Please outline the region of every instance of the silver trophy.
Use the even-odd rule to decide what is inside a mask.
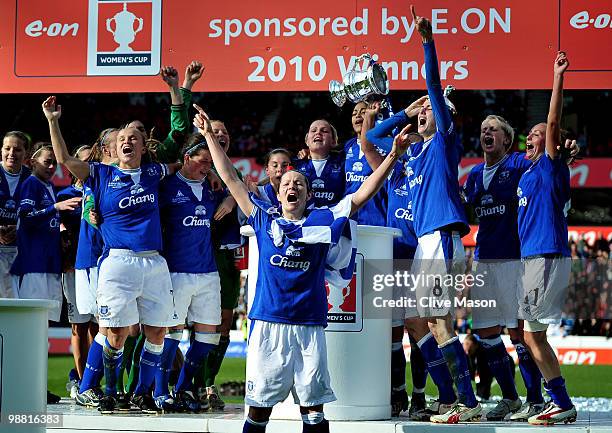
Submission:
[[[117,13],[113,17],[106,20],[106,29],[113,34],[115,42],[119,45],[115,52],[123,53],[134,51],[129,45],[135,40],[135,35],[143,29],[143,19],[138,17],[127,9],[127,3],[124,2],[122,11]],[[111,26],[112,21],[116,22],[114,31]],[[134,30],[134,22],[138,21],[138,27]]]
[[[389,83],[386,72],[382,66],[375,62],[370,54],[366,53],[361,55],[355,60],[353,69],[348,71],[343,78],[343,83],[334,80],[329,82],[329,90],[333,101],[337,106],[341,107],[346,103],[347,99],[355,103],[363,101],[372,95],[387,95],[389,91]]]

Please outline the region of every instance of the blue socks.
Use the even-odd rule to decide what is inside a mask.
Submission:
[[[514,365],[512,364],[500,335],[480,339],[483,347],[485,356],[488,364],[501,389],[503,398],[513,400],[519,399],[516,389],[513,375]]]
[[[106,395],[115,396],[117,392],[117,372],[118,368],[121,364],[123,353],[123,348],[115,348],[110,345],[107,338],[105,338],[103,349],[103,358],[104,374],[106,382],[105,393]]]
[[[157,371],[159,370],[161,362],[161,358],[163,351],[163,343],[160,345],[156,345],[146,339],[141,354],[139,365],[140,368],[139,373],[138,383],[134,391],[134,395],[142,395],[148,392],[154,380]]]
[[[559,377],[552,379],[545,384],[545,388],[547,392],[555,404],[556,404],[564,410],[570,409],[573,405],[567,391],[563,377],[559,375]]]
[[[447,363],[450,373],[457,388],[459,398],[459,402],[471,408],[476,406],[477,402],[472,388],[471,379],[466,356],[459,338],[455,336],[441,345],[440,349]]]
[[[87,358],[82,380],[81,380],[79,392],[82,393],[92,388],[99,386],[101,379],[104,374],[103,353],[103,347],[107,338],[103,334],[98,333],[93,340],[88,352]]]
[[[391,387],[392,391],[401,391],[406,389],[406,360],[403,348],[402,342],[392,342],[391,361]]]
[[[196,332],[195,338],[185,356],[184,364],[175,387],[177,392],[187,390],[191,390],[193,378],[206,357],[209,351],[218,345],[220,334],[216,333],[210,333]]]
[[[410,364],[412,379],[414,393],[424,393],[428,373],[426,363],[422,353],[415,339],[410,335],[411,354],[410,352]],[[403,347],[402,352],[403,354]]]
[[[457,400],[453,386],[453,380],[451,376],[446,362],[441,351],[431,333],[427,333],[417,344],[427,365],[427,369],[432,379],[438,388],[440,402],[446,404],[451,404]]]
[[[527,392],[527,402],[534,403],[540,404],[544,402],[541,387],[542,375],[526,347],[518,341],[512,341],[515,347],[519,361],[519,367]]]
[[[164,346],[160,366],[155,374],[155,385],[154,396],[156,397],[164,395],[168,395],[168,387],[169,379],[178,346],[182,335],[182,331],[167,334],[164,340]]]

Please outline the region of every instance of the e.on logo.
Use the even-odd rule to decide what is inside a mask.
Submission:
[[[39,37],[45,35],[50,37],[65,36],[69,36],[76,37],[78,32],[79,28],[79,23],[64,24],[60,23],[52,23],[48,25],[43,24],[43,20],[36,20],[29,23],[25,28],[26,35],[33,37]]]
[[[567,365],[585,365],[583,364],[593,365],[596,363],[596,359],[597,355],[595,351],[569,350],[566,350],[562,352],[559,350],[558,357],[560,364]]]
[[[597,29],[612,28],[611,22],[612,20],[610,15],[606,13],[603,13],[596,16],[590,16],[588,11],[584,10],[577,13],[571,17],[569,22],[571,26],[577,29],[584,29],[592,26]]]
[[[160,66],[161,16],[161,0],[122,0],[89,0],[88,33],[88,75],[156,75]]]

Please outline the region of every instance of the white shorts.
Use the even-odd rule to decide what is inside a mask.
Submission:
[[[75,288],[76,296],[75,301],[77,309],[80,314],[88,314],[95,315],[97,314],[96,293],[97,289],[98,271],[98,267],[91,267],[93,268],[81,269],[75,269]]]
[[[486,260],[473,263],[472,275],[474,276],[474,283],[470,289],[470,298],[481,307],[472,306],[472,329],[480,329],[498,326],[509,328],[518,328],[518,311],[519,307],[518,300],[522,293],[522,262],[518,260]],[[491,301],[495,301],[495,306],[492,305]]]
[[[252,328],[248,342],[247,357],[245,403],[255,407],[271,407],[287,398],[291,391],[293,395],[295,403],[305,407],[309,407],[331,402],[337,400],[330,385],[330,377],[327,366],[327,354],[324,328],[320,326],[293,325],[260,321],[252,321]]]
[[[209,273],[192,274],[184,273],[170,273],[171,278],[177,319],[175,325],[184,324],[186,317],[189,324],[193,323],[197,323],[209,325],[221,325],[221,297],[220,292],[221,288],[219,275],[217,271]]]
[[[17,254],[17,247],[0,247],[0,298],[15,298],[16,294],[13,290],[13,286],[12,277],[10,273],[10,269],[14,261]]]
[[[75,277],[75,272],[62,273],[62,280],[63,292],[67,302],[67,314],[69,323],[74,324],[86,323],[95,320],[95,317],[91,314],[80,314],[77,308],[76,302]]]
[[[55,301],[54,306],[49,309],[48,314],[49,320],[59,322],[60,318],[63,299],[62,294],[61,280],[59,274],[43,273],[29,273],[22,276],[12,275],[13,290],[19,299],[45,299]]]
[[[141,252],[137,253],[130,250],[116,249],[111,249],[107,258],[103,260],[99,268],[97,293],[98,315],[99,325],[105,327],[124,327],[139,323],[150,326],[163,327],[171,326],[175,322],[174,315],[172,288],[169,271],[165,259],[156,252]]]
[[[567,257],[550,258],[540,257],[523,259],[523,275],[522,282],[523,290],[519,302],[519,318],[528,321],[535,321],[547,325],[560,323],[569,288],[569,281],[571,269],[571,259]]]
[[[455,297],[461,297],[463,293],[456,291],[452,283],[457,276],[465,274],[465,251],[458,232],[452,232],[452,236],[442,238],[440,230],[435,232],[419,237],[411,272],[415,279],[415,285],[410,289],[415,300],[416,308],[406,308],[406,318],[422,317],[420,318],[441,317],[454,313],[454,303]]]

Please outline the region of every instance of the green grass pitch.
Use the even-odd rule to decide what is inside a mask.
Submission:
[[[587,365],[573,366],[561,366],[567,385],[570,396],[593,397],[603,397],[612,398],[612,366],[591,366]],[[73,366],[73,358],[69,356],[50,356],[48,364],[48,385],[50,391],[64,397],[69,396],[66,387],[68,372]],[[217,384],[232,381],[244,381],[246,360],[236,358],[226,358],[223,363],[217,379]],[[516,374],[517,385],[519,394],[525,396],[526,392],[517,367]],[[430,378],[428,378],[426,390],[427,395],[437,395],[437,391]],[[223,397],[227,402],[242,403],[242,398],[236,397]],[[407,372],[407,390],[411,391],[411,380],[409,366]],[[492,388],[492,395],[500,395],[500,389],[495,383]]]

